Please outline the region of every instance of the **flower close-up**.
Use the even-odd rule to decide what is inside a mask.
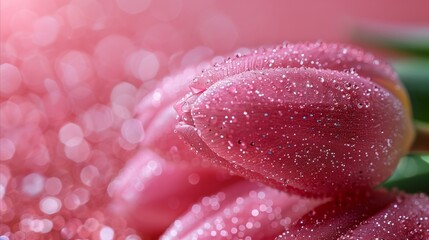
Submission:
[[[199,239],[290,240],[298,239],[343,240],[348,239],[429,240],[429,46],[429,21],[427,0],[405,1],[307,1],[129,0],[0,0],[0,240],[90,239],[99,240],[195,240]]]
[[[340,45],[319,43],[311,44],[284,44],[277,47],[255,50],[248,55],[232,58],[205,71],[190,84],[194,93],[178,105],[183,123],[176,129],[184,135],[191,135],[187,140],[201,147],[201,155],[206,155],[205,151],[212,151],[226,167],[252,179],[267,181],[269,185],[288,191],[312,195],[331,195],[376,186],[390,176],[399,160],[408,150],[413,139],[413,131],[409,103],[404,89],[390,67],[374,57],[359,50]],[[200,138],[192,136],[192,130],[197,131]]]

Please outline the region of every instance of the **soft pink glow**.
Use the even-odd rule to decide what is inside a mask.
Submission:
[[[136,240],[145,237],[156,238],[181,214],[192,208],[192,204],[202,202],[204,196],[225,192],[230,183],[224,170],[212,169],[210,161],[201,161],[202,152],[195,154],[174,131],[177,115],[173,108],[174,103],[189,92],[189,81],[200,74],[201,70],[224,61],[221,56],[237,49],[242,55],[249,54],[249,48],[285,41],[347,40],[346,27],[355,20],[394,22],[422,25],[429,23],[426,0],[418,0],[410,4],[404,1],[366,1],[347,2],[340,0],[330,0],[326,2],[300,1],[293,4],[285,1],[269,2],[252,0],[241,3],[228,1],[172,0],[76,0],[66,1],[44,0],[2,0],[0,7],[0,147],[0,238],[13,239],[38,239],[46,237],[56,239],[117,239]],[[245,218],[254,217],[267,221],[262,212],[268,209],[261,204],[256,212],[251,201],[245,201],[246,208],[241,212]],[[285,195],[268,188],[250,184],[270,196]],[[135,197],[133,202],[122,201],[121,190]],[[197,139],[198,132],[188,128],[187,138]],[[115,186],[122,177],[127,179],[118,191]],[[170,212],[164,212],[166,202],[176,208]],[[177,192],[170,191],[170,186],[179,182]],[[136,182],[149,184],[147,192]],[[246,232],[252,225],[242,222]],[[184,202],[169,201],[179,196]],[[164,171],[157,171],[158,162],[163,166]],[[194,142],[194,151],[202,142]],[[213,183],[214,176],[221,176],[218,180]],[[192,90],[199,91],[199,86],[195,85]],[[225,233],[216,229],[216,235]],[[150,163],[151,156],[158,160]],[[219,217],[224,213],[215,212]],[[141,179],[146,172],[147,178]]]

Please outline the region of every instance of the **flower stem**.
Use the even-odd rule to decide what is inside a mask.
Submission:
[[[410,153],[429,154],[429,124],[417,121],[415,124],[417,135],[416,133],[416,138],[412,146],[411,145]]]

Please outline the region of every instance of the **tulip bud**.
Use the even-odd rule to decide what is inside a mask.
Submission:
[[[409,103],[405,90],[390,67],[373,56],[362,51],[343,45],[317,43],[313,44],[284,44],[273,48],[259,49],[246,56],[238,55],[203,72],[191,85],[192,93],[188,94],[176,107],[182,122],[176,128],[201,156],[208,158],[237,174],[256,180],[287,191],[308,195],[330,196],[374,187],[389,177],[400,159],[408,150],[413,138],[413,133]]]

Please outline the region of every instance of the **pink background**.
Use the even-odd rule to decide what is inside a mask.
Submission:
[[[156,53],[159,58],[161,74],[167,69],[176,69],[201,60],[200,58],[209,57],[213,54],[224,54],[243,46],[248,47],[277,43],[284,41],[312,41],[316,40],[337,41],[349,41],[349,29],[357,23],[370,22],[400,24],[422,26],[429,26],[429,0],[402,1],[398,0],[358,1],[331,0],[323,1],[255,1],[215,1],[209,0],[203,1],[159,0],[155,1],[145,0],[109,0],[96,2],[84,0],[63,1],[45,0],[32,0],[14,1],[6,0],[1,3],[2,7],[1,36],[3,42],[14,32],[18,32],[27,25],[18,21],[35,20],[29,17],[10,23],[18,9],[28,9],[35,12],[39,16],[48,15],[67,16],[61,34],[75,37],[80,34],[89,34],[89,36],[81,39],[87,47],[93,46],[103,35],[114,33],[128,36],[139,46]],[[176,61],[182,58],[185,52],[197,46],[206,46],[215,52],[204,49],[199,51],[198,57],[175,66]],[[97,30],[88,31],[87,26],[91,26]]]
[[[134,236],[135,230],[126,227],[132,226],[106,210],[113,200],[106,190],[122,169],[138,151],[142,151],[141,142],[148,130],[156,129],[161,124],[144,126],[139,119],[134,119],[135,107],[145,95],[155,101],[147,114],[163,110],[156,103],[161,95],[148,94],[162,78],[216,56],[226,54],[239,48],[275,44],[285,41],[350,41],[350,29],[362,23],[393,24],[429,27],[429,0],[365,0],[357,1],[335,0],[266,1],[158,0],[0,0],[0,144],[0,214],[2,218],[0,234],[12,234],[18,239],[33,239],[48,233],[70,239],[79,236],[85,239],[101,234],[101,226],[108,225],[107,232],[115,230],[116,236]],[[178,81],[192,79],[192,71],[186,71]],[[44,196],[56,196],[47,199],[55,208],[44,208]],[[94,220],[99,226],[87,231],[81,225],[93,226]],[[142,192],[142,198],[152,193]]]

